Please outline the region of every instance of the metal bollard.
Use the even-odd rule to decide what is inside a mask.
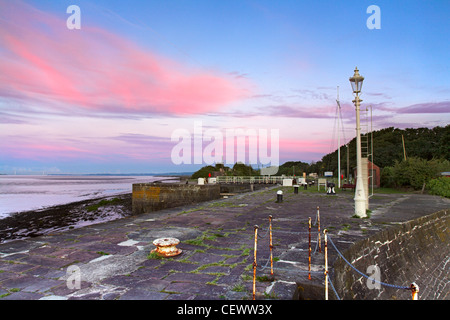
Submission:
[[[292,186],[294,187],[294,194],[298,194],[299,186],[300,185],[296,185]]]
[[[415,283],[413,282],[410,287],[412,294],[412,300],[418,300],[418,298],[419,286]]]
[[[328,183],[327,186],[328,190],[327,188],[327,195],[331,194],[332,195],[336,194],[335,191],[335,184],[333,183]]]
[[[277,200],[276,202],[278,203],[283,202],[283,191],[279,190],[278,192],[277,190]]]
[[[309,242],[308,259],[308,279],[311,280],[311,219],[309,216]]]
[[[328,268],[327,249],[327,229],[324,229],[324,247],[325,253],[324,251],[325,261],[325,273],[324,271],[325,277],[325,300],[328,300]]]
[[[182,250],[175,247],[181,242],[178,239],[169,237],[170,238],[160,238],[153,241],[153,243],[156,247],[156,249],[152,250],[151,253],[156,253],[158,256],[163,257],[172,257],[178,255],[182,253]]]
[[[273,252],[272,233],[272,215],[269,215],[269,224],[270,240],[269,245],[270,253],[271,271],[271,275],[273,275]]]
[[[255,234],[254,249],[254,253],[253,272],[253,300],[255,300],[256,292],[256,276],[257,258],[257,234],[259,226],[255,225],[254,230]]]

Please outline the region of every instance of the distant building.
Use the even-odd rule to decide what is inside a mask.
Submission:
[[[309,177],[311,177],[315,179],[319,178],[318,177],[318,174],[316,173],[311,173],[310,172]]]
[[[368,172],[368,177],[369,175],[368,182],[369,184],[367,185],[371,186],[372,184],[372,180],[371,180],[373,177],[373,186],[374,188],[378,188],[381,186],[380,179],[380,175],[381,171],[380,167],[379,167],[371,162],[372,161],[367,160]],[[357,173],[357,169],[355,166],[354,171],[354,176],[356,180]]]

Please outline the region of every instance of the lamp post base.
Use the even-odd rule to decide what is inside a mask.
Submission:
[[[365,218],[367,217],[366,210],[366,198],[362,180],[362,178],[358,177],[356,183],[355,198],[354,196],[355,206],[355,215],[360,218]]]
[[[360,218],[365,218],[367,217],[366,210],[366,203],[364,199],[358,200],[359,199],[355,199],[355,215]]]

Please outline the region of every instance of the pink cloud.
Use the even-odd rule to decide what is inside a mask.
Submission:
[[[86,149],[63,145],[56,142],[45,142],[29,143],[22,141],[24,140],[19,138],[17,139],[8,139],[8,141],[4,141],[1,146],[4,153],[10,157],[18,159],[47,160],[55,160],[79,158],[89,156],[95,156],[95,153]]]
[[[219,110],[229,103],[233,102],[245,97],[249,94],[245,80],[216,72],[192,69],[143,49],[131,41],[102,29],[83,24],[80,30],[70,30],[66,28],[66,21],[20,2],[0,1],[0,58],[4,63],[0,64],[0,95],[7,97],[17,97],[57,103],[62,102],[70,106],[101,112],[128,113],[195,114]]]
[[[125,142],[112,140],[105,144],[104,141],[95,139],[69,139],[41,138],[37,137],[33,142],[29,142],[29,137],[21,136],[14,136],[1,140],[0,145],[3,154],[13,159],[25,159],[39,161],[90,161],[97,162],[112,161],[112,159],[125,159],[133,161],[149,161],[156,158],[167,157],[170,152],[170,146],[167,142],[164,144],[156,139],[147,139],[146,147],[136,148],[136,145],[130,145],[127,139]]]
[[[450,101],[442,101],[444,102],[440,102],[432,103],[434,102],[416,104],[398,109],[396,113],[407,114],[412,114],[435,113],[449,113],[450,111]]]
[[[316,152],[327,153],[330,146],[330,140],[323,139],[311,140],[306,140],[298,139],[300,140],[290,139],[284,139],[280,141],[280,149],[286,152],[289,152],[289,150],[307,150],[312,152]]]

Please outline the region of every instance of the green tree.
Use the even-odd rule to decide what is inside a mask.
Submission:
[[[442,177],[430,180],[427,186],[427,188],[431,194],[433,194],[450,198],[450,177]]]
[[[235,164],[232,169],[232,174],[235,176],[250,176],[259,175],[259,172],[251,167],[250,165],[246,165],[242,163],[239,162]]]
[[[214,170],[215,172],[216,170],[216,168],[212,166],[208,165],[208,166],[203,167],[194,173],[191,177],[192,179],[205,178],[209,176],[209,174],[212,174]]]
[[[426,185],[430,180],[437,177],[439,173],[450,167],[450,162],[446,160],[436,159],[428,160],[416,157],[410,157],[405,160],[397,161],[392,168],[384,168],[383,174],[387,184],[392,184],[397,187],[411,187],[417,190],[423,188],[424,184]]]

